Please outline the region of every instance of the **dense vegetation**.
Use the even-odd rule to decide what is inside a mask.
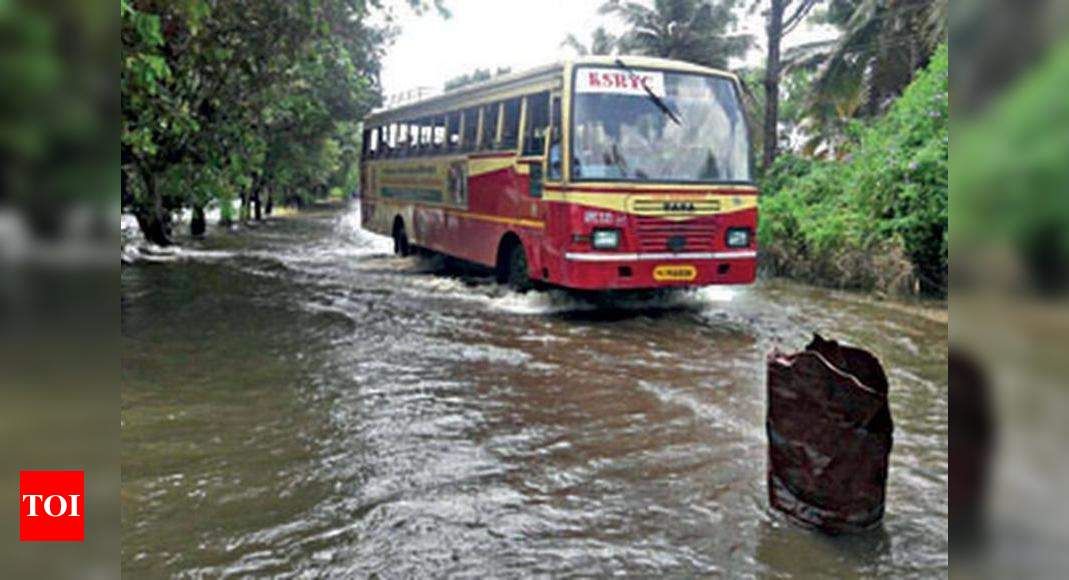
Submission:
[[[92,216],[94,232],[104,237],[111,227],[117,181],[114,169],[115,150],[101,145],[114,137],[113,129],[118,117],[118,101],[109,65],[114,63],[113,47],[118,21],[96,1],[61,0],[48,3],[12,0],[0,3],[0,93],[0,216],[12,208],[18,209],[33,234],[52,240],[67,233],[69,219],[87,209]],[[10,248],[4,225],[0,228],[0,255]]]
[[[390,13],[383,14],[385,24],[373,24],[372,12],[383,11],[376,0],[309,0],[290,2],[263,0],[244,2],[121,0],[122,200],[123,209],[134,213],[147,239],[163,245],[171,242],[171,215],[183,208],[192,210],[192,234],[203,234],[205,207],[216,204],[225,222],[232,219],[233,200],[241,199],[240,218],[260,217],[262,206],[269,213],[274,202],[300,203],[336,188],[350,192],[355,186],[360,134],[356,123],[382,99],[378,81],[379,62],[393,32]],[[426,8],[422,0],[409,0],[416,11]]]
[[[955,192],[952,204],[954,219],[952,242],[955,248],[955,284],[974,282],[1009,284],[1015,293],[1023,289],[1055,295],[1069,287],[1069,197],[1066,193],[1069,176],[1069,101],[1064,94],[1069,82],[1069,41],[1061,40],[1035,68],[977,117],[957,121],[955,125],[956,152],[951,177]],[[1006,264],[1008,254],[1016,263]]]
[[[763,184],[762,216],[759,236],[766,266],[774,273],[842,287],[871,288],[902,292],[914,289],[937,294],[946,292],[948,272],[948,178],[949,144],[948,51],[945,44],[886,115],[867,126],[857,121],[848,128],[853,139],[842,146],[840,159],[818,159],[795,154],[782,155],[767,172]]]

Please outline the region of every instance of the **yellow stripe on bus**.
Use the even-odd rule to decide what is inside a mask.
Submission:
[[[495,223],[540,229],[544,229],[545,225],[544,221],[491,215],[450,208],[442,204],[411,202],[399,203],[377,196],[369,200],[380,205],[396,207],[398,212],[405,206],[412,206],[418,208],[441,210],[445,213],[458,217],[467,218]]]
[[[700,183],[680,183],[676,184],[668,183],[658,184],[604,181],[583,181],[577,184],[573,184],[572,191],[583,191],[616,190],[627,189],[629,194],[639,194],[657,191],[692,191],[698,194],[712,189],[754,194],[758,192],[756,186],[744,184],[718,184],[714,186]]]
[[[518,164],[515,156],[502,157],[476,158],[467,160],[468,175],[473,177],[517,166],[517,170],[522,164]],[[428,170],[432,168],[435,174],[424,179],[431,179],[444,180],[449,164],[464,158],[455,158],[421,159],[418,163],[410,161],[410,166]],[[382,174],[381,180],[396,179],[413,179],[408,175],[401,176]],[[394,162],[391,167],[405,166],[400,163]]]
[[[757,195],[743,195],[707,194],[702,195],[686,194],[668,194],[646,195],[627,193],[597,193],[558,191],[548,191],[543,192],[543,199],[549,201],[571,203],[595,208],[640,215],[672,216],[684,219],[694,216],[727,214],[757,208]],[[688,202],[696,204],[713,201],[713,205],[703,204],[707,207],[697,207],[690,211],[671,208],[651,210],[638,208],[665,203],[676,204],[676,208]]]
[[[448,214],[496,223],[541,229],[544,228],[544,222],[536,220],[532,220],[513,218],[453,210],[445,210]]]
[[[470,177],[478,176],[500,170],[512,167],[515,162],[515,157],[508,157],[478,158],[468,160],[468,173]]]

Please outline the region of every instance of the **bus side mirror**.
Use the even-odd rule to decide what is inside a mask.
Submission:
[[[548,154],[546,160],[546,164],[548,175],[548,179],[555,182],[561,180],[563,173],[561,151],[561,147],[559,142],[555,142],[548,145]]]

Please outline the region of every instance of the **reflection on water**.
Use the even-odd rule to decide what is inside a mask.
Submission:
[[[241,235],[220,234],[197,247],[167,252],[141,252],[122,273],[123,349],[123,572],[131,575],[182,574],[438,575],[462,572],[480,576],[579,573],[872,576],[947,573],[946,323],[913,309],[780,282],[742,289],[712,289],[604,305],[558,291],[516,295],[483,279],[442,274],[440,262],[390,257],[390,241],[359,230],[357,215],[346,212],[272,221]],[[889,370],[896,430],[884,527],[860,537],[829,539],[792,527],[768,512],[765,486],[764,355],[776,344],[798,349],[814,330],[874,350]]]

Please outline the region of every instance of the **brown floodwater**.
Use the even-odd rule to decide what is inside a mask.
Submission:
[[[946,576],[948,565],[947,321],[937,311],[778,281],[765,281],[748,288],[714,288],[639,301],[590,302],[559,291],[514,295],[483,278],[448,274],[434,260],[393,258],[389,240],[361,231],[355,212],[344,209],[275,220],[240,234],[220,233],[178,251],[144,253],[122,271],[122,572],[130,576],[329,576],[712,575],[751,577]],[[895,432],[884,524],[860,536],[829,538],[791,526],[767,507],[764,360],[773,347],[800,349],[814,331],[872,350],[888,367]]]

